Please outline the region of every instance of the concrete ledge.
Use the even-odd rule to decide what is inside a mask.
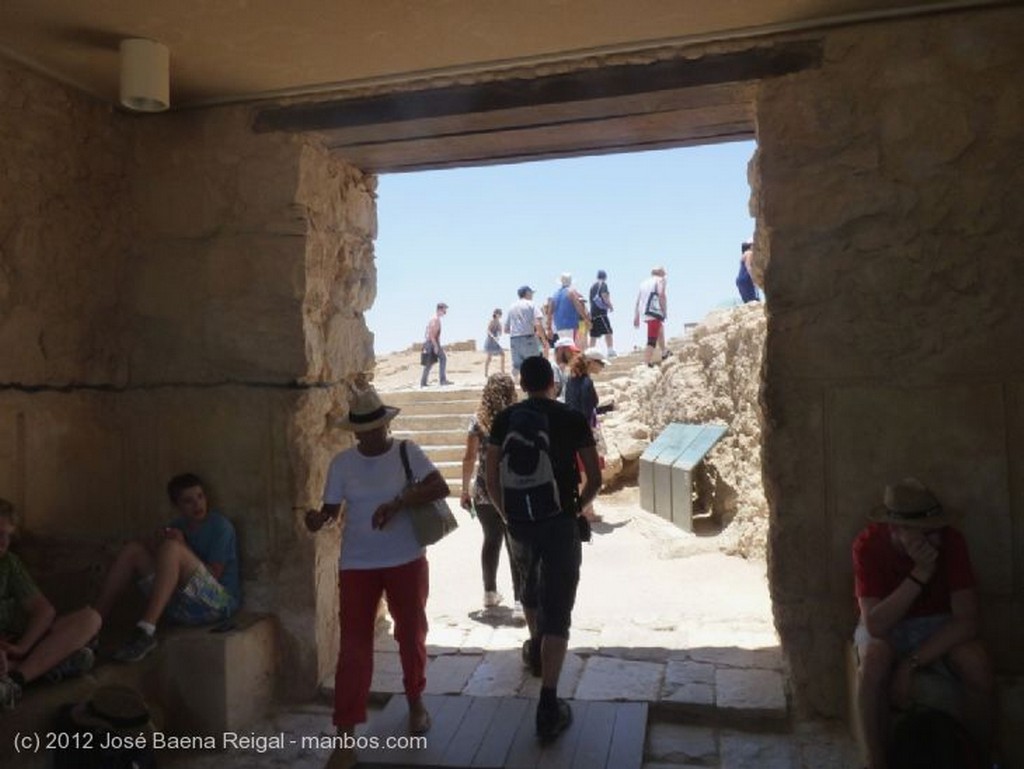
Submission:
[[[268,714],[273,701],[276,651],[274,622],[268,615],[238,615],[234,622],[236,628],[222,633],[205,631],[176,634],[164,644],[161,663],[156,672],[157,690],[155,698],[166,711],[174,730],[190,734],[215,734],[225,731],[239,731]]]

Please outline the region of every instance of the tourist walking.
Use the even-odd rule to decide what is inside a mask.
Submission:
[[[738,290],[742,301],[746,303],[757,301],[760,299],[759,293],[756,285],[753,279],[751,271],[753,252],[753,242],[743,242],[741,245],[741,257],[739,265],[739,272],[735,281]]]
[[[572,277],[570,273],[562,273],[559,279],[560,286],[548,300],[546,314],[549,326],[548,331],[550,336],[572,339],[579,347],[585,346],[585,335],[581,340],[579,331],[581,322],[589,324],[590,320],[589,314],[578,291],[572,285]]]
[[[463,509],[474,512],[483,530],[483,541],[481,551],[481,564],[483,580],[483,605],[486,610],[500,605],[504,598],[498,593],[496,579],[502,544],[508,551],[509,543],[506,525],[488,495],[486,487],[486,447],[493,421],[497,414],[518,401],[514,380],[506,374],[497,372],[488,378],[476,413],[470,420],[462,466],[462,488],[460,504]],[[519,577],[509,549],[508,554],[512,576],[514,599],[513,620],[521,620],[523,616],[520,600]]]
[[[644,361],[649,367],[655,365],[652,359],[656,347],[660,352],[660,360],[667,358],[669,354],[665,347],[664,322],[667,318],[666,271],[662,266],[652,268],[650,276],[641,283],[636,302],[634,320],[634,327],[640,328],[641,318],[646,323],[647,341],[644,353]]]
[[[534,291],[529,285],[523,285],[518,290],[518,300],[512,304],[507,313],[504,329],[510,338],[511,366],[513,378],[517,378],[523,361],[530,357],[547,355],[548,347],[543,326],[543,316],[540,310],[533,302]]]
[[[441,319],[447,314],[448,304],[441,302],[437,304],[435,313],[427,322],[421,356],[421,362],[423,367],[420,384],[421,388],[426,387],[431,369],[435,362],[439,362],[439,381],[442,386],[453,384],[446,376],[446,355],[440,340],[442,328]]]
[[[492,313],[492,317],[487,327],[484,348],[486,355],[484,375],[487,377],[492,357],[496,354],[500,359],[500,369],[501,373],[505,373],[505,352],[500,343],[500,337],[502,333],[502,322],[501,324],[502,310],[496,307]]]
[[[606,357],[602,351],[596,348],[591,348],[573,357],[569,367],[569,375],[565,385],[564,401],[569,408],[583,415],[594,433],[599,455],[599,469],[604,467],[604,459],[600,446],[598,416],[599,399],[592,377],[600,373],[607,364]],[[602,520],[591,504],[583,508],[582,514],[590,521],[595,522]],[[578,463],[580,471],[583,472],[582,463]]]
[[[606,270],[598,270],[596,282],[591,286],[589,294],[590,314],[590,347],[594,347],[603,335],[609,359],[615,358],[617,354],[614,348],[613,333],[609,313],[614,310],[606,281],[607,275]]]
[[[393,619],[409,712],[408,732],[421,735],[430,728],[430,717],[421,699],[425,687],[427,618],[425,610],[429,587],[428,566],[424,547],[419,543],[407,508],[428,503],[448,496],[448,485],[418,445],[410,441],[396,441],[389,433],[389,425],[400,410],[383,404],[372,386],[355,392],[346,419],[338,426],[355,434],[356,445],[337,454],[329,465],[321,509],[306,512],[305,523],[310,532],[318,532],[327,522],[338,518],[343,502],[345,506],[339,568],[340,639],[335,680],[333,720],[339,735],[353,737],[355,726],[365,721],[373,669],[374,636],[378,605],[383,594]],[[354,749],[339,747],[332,756],[329,767],[350,767],[355,765]],[[408,485],[404,459],[417,482]]]
[[[589,505],[599,490],[599,468],[593,435],[584,417],[552,399],[554,383],[552,367],[545,357],[530,357],[521,364],[521,387],[529,397],[498,414],[491,428],[486,458],[487,494],[507,522],[513,556],[521,573],[521,597],[530,634],[523,648],[524,660],[541,680],[540,700],[535,715],[536,735],[545,743],[560,735],[573,721],[570,703],[557,698],[557,686],[566,652],[581,563],[581,530],[577,520],[581,508]],[[582,458],[587,480],[581,492],[578,487],[577,454]]]

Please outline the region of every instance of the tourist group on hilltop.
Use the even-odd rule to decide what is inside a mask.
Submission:
[[[497,357],[500,372],[505,373],[505,349],[501,343],[502,334],[508,336],[512,375],[517,378],[523,362],[529,357],[542,356],[559,364],[559,371],[564,372],[569,360],[560,361],[558,350],[563,350],[562,357],[585,350],[596,351],[603,338],[605,349],[602,359],[617,358],[610,314],[614,309],[607,281],[607,271],[599,269],[586,297],[575,287],[570,273],[561,273],[557,289],[541,303],[535,300],[535,291],[528,283],[519,287],[516,299],[504,314],[500,307],[494,309],[485,329],[484,350],[486,355],[484,375],[488,376],[493,358]],[[667,317],[666,270],[657,265],[641,284],[635,303],[633,325],[638,328],[644,322],[647,332],[645,362],[650,366],[655,365],[654,352],[659,351],[661,361],[669,356],[665,344],[664,323]],[[426,325],[422,347],[420,387],[427,387],[434,364],[439,365],[439,385],[446,386],[454,383],[447,377],[447,358],[441,341],[442,321],[448,310],[446,302],[439,302]]]

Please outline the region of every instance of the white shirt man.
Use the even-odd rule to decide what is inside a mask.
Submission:
[[[533,288],[523,285],[518,291],[518,300],[512,304],[507,313],[504,328],[510,339],[513,378],[518,378],[518,373],[522,363],[525,358],[547,354],[547,346],[543,328],[543,316],[540,310],[533,302]]]

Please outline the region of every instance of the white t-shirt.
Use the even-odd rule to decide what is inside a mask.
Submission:
[[[657,319],[656,316],[649,315],[647,311],[649,304],[650,296],[659,294],[663,291],[664,281],[663,277],[652,275],[646,279],[641,283],[637,299],[636,309],[639,314],[646,319]],[[660,297],[653,301],[652,309],[663,314],[665,309],[661,307]]]
[[[543,320],[543,315],[538,307],[530,300],[522,298],[511,305],[508,312],[506,322],[506,329],[510,336],[532,336],[536,333],[535,320]]]
[[[388,451],[378,456],[365,456],[355,446],[338,454],[330,463],[323,498],[325,504],[347,503],[339,564],[339,570],[393,567],[411,562],[423,556],[425,551],[416,539],[411,518],[402,511],[393,516],[384,529],[377,530],[372,528],[372,516],[379,505],[397,497],[407,484],[400,454],[400,441],[396,439]],[[415,443],[409,441],[407,445],[408,457],[414,480],[421,480],[437,469]]]

